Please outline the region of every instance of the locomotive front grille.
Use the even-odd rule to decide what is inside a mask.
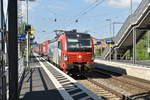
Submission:
[[[91,61],[92,55],[69,55],[68,57],[68,61],[71,62],[86,62]]]

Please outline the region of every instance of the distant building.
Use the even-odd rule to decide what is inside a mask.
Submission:
[[[94,46],[94,50],[95,49],[105,48],[107,45],[105,41],[105,39],[97,39],[93,37]]]

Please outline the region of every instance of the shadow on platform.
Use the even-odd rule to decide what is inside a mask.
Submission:
[[[127,73],[126,69],[115,67],[103,64],[100,64],[96,63],[95,66],[101,69],[108,70],[109,71],[116,72],[111,74],[115,75],[114,76],[128,75],[127,74]],[[116,73],[117,73],[117,74],[116,75]]]
[[[24,74],[20,83],[19,90],[20,97],[19,95],[20,100],[51,100],[49,99],[54,100],[63,100],[61,96],[57,90],[52,83],[43,69],[44,68],[38,67],[35,66],[40,66],[39,63],[35,62],[32,66],[30,70],[25,72],[24,73]]]
[[[56,90],[47,90],[45,91],[39,91],[27,92],[22,99],[19,100],[61,100],[63,99],[58,96],[58,91]]]

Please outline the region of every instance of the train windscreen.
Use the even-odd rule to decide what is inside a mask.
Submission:
[[[91,38],[89,34],[85,34],[77,33],[75,34],[69,34],[67,37],[67,43],[68,51],[73,52],[91,52],[92,50]]]

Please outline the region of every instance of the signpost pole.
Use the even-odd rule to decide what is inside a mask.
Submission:
[[[27,31],[26,39],[26,43],[27,47],[26,49],[27,51],[26,58],[27,70],[29,67],[29,36]]]

